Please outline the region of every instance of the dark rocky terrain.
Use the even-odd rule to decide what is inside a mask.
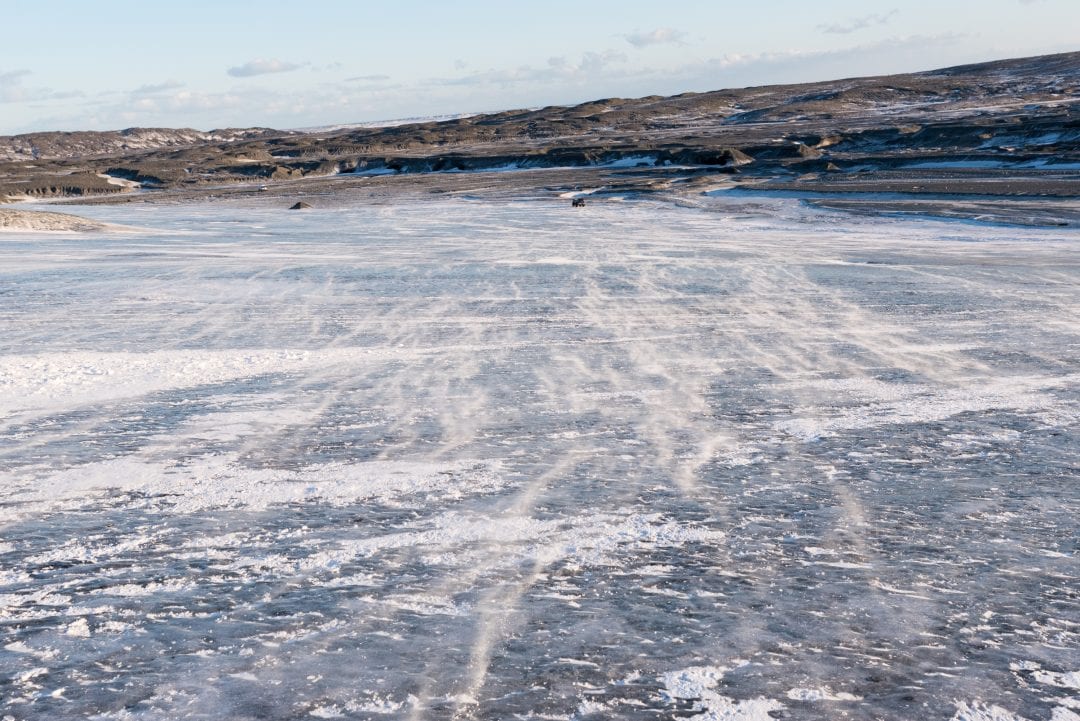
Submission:
[[[696,192],[724,183],[761,190],[824,193],[897,193],[916,196],[998,196],[1074,198],[1080,187],[1080,52],[955,67],[920,73],[632,99],[609,98],[573,106],[510,111],[444,121],[304,133],[260,128],[206,132],[133,129],[109,133],[41,133],[0,139],[0,198],[104,195],[149,198],[165,194],[251,192],[265,188],[280,193],[285,181],[335,176],[335,182],[361,181],[376,186],[413,184],[419,174],[558,168],[594,169],[584,181],[613,187],[618,192]],[[562,184],[571,187],[583,181],[578,173]],[[554,184],[549,174],[538,182],[545,188]],[[435,185],[460,183],[446,178]]]
[[[52,160],[116,155],[134,151],[167,148],[184,147],[207,142],[232,142],[268,136],[280,136],[282,132],[266,128],[228,129],[211,130],[207,132],[186,128],[179,129],[159,128],[129,128],[117,131],[40,132],[9,136],[0,136],[0,161]]]

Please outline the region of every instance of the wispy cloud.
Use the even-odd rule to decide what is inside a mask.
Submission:
[[[381,82],[391,80],[389,75],[375,74],[373,75],[363,75],[350,77],[345,79],[346,82]]]
[[[752,54],[731,54],[694,63],[669,71],[669,77],[674,80],[685,77],[687,87],[700,87],[703,80],[713,84],[714,88],[733,87],[737,84],[762,84],[818,81],[851,76],[852,67],[860,68],[866,75],[911,71],[968,62],[970,58],[955,52],[965,34],[945,33],[931,36],[890,37],[879,41],[825,51],[789,51]]]
[[[819,30],[826,33],[837,34],[848,34],[871,27],[888,24],[894,16],[899,12],[896,8],[886,13],[874,13],[850,19],[846,22],[838,23],[822,24],[818,26]]]
[[[185,83],[173,79],[169,79],[161,83],[155,84],[149,84],[143,85],[131,91],[132,95],[139,96],[153,95],[185,87]]]
[[[611,66],[627,62],[627,57],[624,53],[609,50],[602,52],[585,52],[576,62],[564,56],[550,57],[546,66],[539,67],[528,65],[524,65],[508,69],[495,69],[453,78],[434,78],[427,80],[424,84],[430,86],[510,86],[536,84],[562,83],[595,78],[609,70]]]
[[[13,103],[68,99],[86,96],[82,91],[58,91],[47,88],[37,87],[29,87],[23,84],[23,79],[32,74],[30,70],[21,69],[0,73],[0,103]]]
[[[686,33],[668,27],[664,27],[644,32],[636,32],[624,35],[624,39],[632,45],[638,48],[643,48],[648,46],[666,44],[678,44],[682,43]]]
[[[232,67],[227,70],[227,74],[234,77],[248,77],[276,73],[289,72],[301,68],[302,64],[286,62],[276,59],[255,59],[238,66]]]
[[[0,73],[0,103],[5,103],[18,102],[26,99],[26,90],[22,84],[23,78],[31,73],[27,70],[17,70]]]
[[[7,86],[19,83],[23,77],[28,75],[32,72],[23,68],[19,70],[11,71],[0,73],[0,86]]]

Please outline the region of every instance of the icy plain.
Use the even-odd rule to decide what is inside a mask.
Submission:
[[[88,207],[83,214],[146,232],[0,236],[0,719],[671,719],[955,719],[959,721],[1074,721],[1080,717],[1080,234],[1068,228],[1050,230],[851,216],[806,208],[791,200],[713,199],[694,209],[649,202],[482,202],[455,200],[289,212],[240,204]]]

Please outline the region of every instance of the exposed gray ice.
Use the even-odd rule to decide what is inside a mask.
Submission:
[[[87,208],[95,219],[153,230],[99,235],[4,235],[0,244],[0,719],[215,719],[378,718],[423,719],[900,719],[1074,721],[1080,713],[1080,234],[1069,228],[1048,230],[844,216],[781,199],[754,206],[710,198],[707,211],[645,202],[597,202],[572,213],[567,202],[440,202],[288,212],[252,205]]]

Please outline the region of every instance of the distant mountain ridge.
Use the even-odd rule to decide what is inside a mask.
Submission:
[[[1080,51],[1032,58],[995,61],[915,73],[635,98],[606,98],[574,105],[524,109],[400,124],[353,124],[301,132],[256,128],[213,130],[134,128],[120,131],[30,134],[0,138],[0,202],[30,198],[124,194],[136,189],[148,191],[247,185],[342,174],[363,176],[547,168],[687,168],[689,173],[722,173],[774,183],[825,172],[834,184],[865,172],[886,173],[915,162],[936,164],[943,174],[979,167],[1004,173],[1059,174],[1080,166]],[[1071,175],[1054,181],[1053,193],[1074,194],[1080,185]],[[913,193],[911,182],[895,185]],[[939,186],[920,184],[927,193]]]
[[[113,155],[131,151],[188,146],[208,142],[233,142],[282,135],[288,133],[268,128],[233,128],[202,131],[189,128],[153,128],[133,127],[128,129],[109,131],[59,131],[39,132],[0,137],[0,160],[8,161],[27,160],[46,160]]]

